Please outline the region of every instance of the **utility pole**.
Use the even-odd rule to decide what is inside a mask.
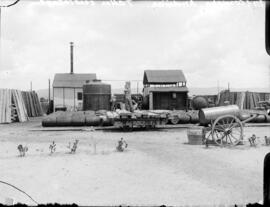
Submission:
[[[32,93],[32,81],[30,81],[30,90]]]
[[[50,105],[50,79],[48,79],[48,86],[49,84],[48,91],[48,101]]]

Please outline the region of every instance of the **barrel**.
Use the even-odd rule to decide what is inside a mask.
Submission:
[[[63,113],[58,113],[56,116],[56,125],[59,126],[71,126],[72,120],[72,114],[74,113],[70,112],[61,112]]]
[[[183,111],[184,112],[180,112],[179,117],[179,123],[181,124],[185,124],[190,123],[190,117],[187,112]]]
[[[193,109],[197,110],[201,110],[200,109],[208,107],[208,102],[206,98],[201,96],[197,96],[193,98],[191,102]]]
[[[112,118],[110,118],[106,116],[103,116],[101,117],[102,121],[102,126],[113,126],[114,122],[114,119]]]
[[[111,90],[111,85],[102,83],[101,82],[96,80],[83,85],[83,110],[93,110],[95,111],[103,109],[104,110],[110,110]]]
[[[88,126],[100,126],[102,122],[102,119],[99,117],[95,115],[90,115],[92,116],[86,115],[85,118],[85,124]]]
[[[187,131],[188,143],[192,145],[202,145],[203,143],[202,139],[203,141],[204,134],[203,127],[199,127],[200,126],[196,127],[192,127],[187,129]]]
[[[229,105],[227,106],[223,106],[208,108],[201,109],[199,112],[199,118],[200,124],[206,124],[210,123],[215,120],[219,117],[225,115],[232,115],[238,117],[239,117],[240,113],[240,110],[238,106],[236,105]]]
[[[84,111],[84,114],[87,116],[91,116],[95,115],[95,111],[91,110],[86,110],[88,111]]]
[[[197,111],[194,110],[192,111],[188,111],[187,114],[188,115],[190,116],[190,123],[196,124],[194,123],[199,123],[199,111],[195,110]]]
[[[71,120],[71,126],[84,126],[85,124],[85,116],[84,112],[80,111],[78,112],[73,112]]]
[[[43,118],[42,122],[42,126],[45,127],[51,127],[56,126],[56,115],[54,114],[50,114],[52,115],[49,115]]]
[[[270,115],[266,116],[266,122],[269,123],[270,123],[270,116],[268,116]]]
[[[266,115],[260,114],[262,115],[259,115],[250,121],[250,122],[255,123],[263,123],[267,122],[267,118]]]

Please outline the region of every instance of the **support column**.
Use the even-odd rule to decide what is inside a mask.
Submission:
[[[149,95],[149,110],[153,110],[153,92],[150,92]]]

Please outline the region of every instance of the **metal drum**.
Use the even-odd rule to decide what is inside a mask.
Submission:
[[[206,124],[210,123],[215,120],[219,117],[225,115],[232,115],[236,117],[239,117],[240,115],[240,110],[238,106],[236,105],[227,105],[229,106],[224,106],[208,108],[201,109],[199,112],[199,120],[200,124]]]

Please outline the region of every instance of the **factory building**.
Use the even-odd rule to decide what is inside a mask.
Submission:
[[[96,79],[96,74],[76,74],[72,73],[61,73],[55,74],[53,84],[53,93],[54,111],[56,110],[63,109],[69,111],[75,111],[82,110],[83,100],[83,85],[87,82],[92,81]]]
[[[186,78],[181,70],[144,70],[143,84],[144,86],[143,90],[144,102],[150,110],[164,109],[169,110],[182,110],[187,109],[187,103],[188,105],[187,98],[188,89],[186,86]]]

